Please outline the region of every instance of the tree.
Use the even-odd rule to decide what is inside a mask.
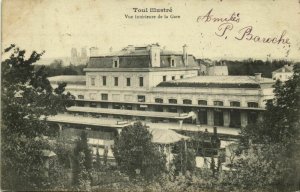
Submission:
[[[96,156],[96,161],[95,159],[94,167],[96,171],[100,171],[102,166],[102,165],[100,157],[99,150],[97,147]]]
[[[73,184],[76,189],[82,190],[86,190],[90,187],[91,183],[92,159],[92,154],[87,142],[87,133],[83,131],[82,131],[80,136],[78,140],[76,141],[74,149],[73,158],[73,165],[72,169],[73,173]]]
[[[72,105],[73,96],[69,93],[63,94],[66,84],[60,84],[57,88],[53,90],[47,77],[43,67],[34,72],[34,63],[39,60],[43,53],[34,52],[26,59],[24,51],[12,45],[4,50],[3,56],[7,56],[10,52],[10,56],[2,62],[1,73],[2,78],[1,95],[2,118],[1,131],[1,169],[2,173],[1,182],[3,189],[18,190],[31,190],[40,189],[47,187],[48,179],[45,175],[45,171],[43,150],[50,150],[50,146],[47,139],[44,138],[45,134],[49,128],[46,119],[47,115],[54,115],[59,112],[65,110],[66,106]]]
[[[295,65],[294,70],[294,74],[292,78],[284,83],[278,80],[274,86],[274,99],[268,101],[266,107],[266,111],[263,115],[263,121],[259,122],[255,125],[251,125],[242,130],[242,136],[247,139],[243,141],[251,140],[255,143],[281,143],[294,142],[299,139],[299,123],[300,111],[299,96],[300,78],[299,65]]]
[[[299,159],[300,155],[300,141],[299,137],[300,121],[300,69],[300,65],[295,65],[293,77],[284,83],[277,81],[274,87],[274,98],[267,102],[266,111],[263,116],[263,120],[255,125],[251,125],[242,130],[242,146],[248,148],[248,154],[246,153],[244,157],[234,164],[238,171],[234,173],[235,179],[229,179],[231,180],[241,181],[239,183],[246,187],[256,187],[258,186],[262,188],[269,187],[279,188],[282,190],[298,190],[300,187],[300,163]]]
[[[113,150],[114,156],[121,171],[127,174],[130,178],[134,178],[138,175],[142,176],[144,179],[151,180],[160,175],[166,170],[166,160],[164,154],[159,149],[157,145],[151,142],[152,138],[151,133],[147,129],[141,122],[137,122],[130,126],[124,128],[121,133],[119,137],[115,140],[115,144]]]
[[[108,154],[108,148],[109,147],[105,146],[103,154],[103,163],[106,167],[107,164]]]
[[[178,173],[182,173],[184,176],[187,171],[188,171],[191,173],[195,170],[196,166],[195,153],[194,149],[188,149],[184,141],[180,141],[177,145],[179,149],[178,154],[175,155],[174,158],[173,162],[175,166],[175,172]]]
[[[76,65],[76,66],[71,64],[67,66],[65,66],[62,60],[58,59],[57,59],[48,65],[46,66],[36,65],[35,68],[36,71],[40,69],[42,67],[46,68],[44,69],[47,74],[49,77],[63,75],[84,75],[83,69],[87,66],[85,65]]]

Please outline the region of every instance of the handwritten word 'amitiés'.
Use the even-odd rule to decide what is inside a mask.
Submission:
[[[197,19],[197,23],[198,22],[202,21],[206,23],[207,22],[234,22],[239,23],[240,20],[239,15],[240,17],[240,13],[234,13],[236,12],[232,13],[229,17],[214,17],[212,14],[213,9],[211,9],[207,14],[203,16],[199,16]]]
[[[215,23],[222,23],[218,26],[217,30],[219,30],[214,34],[220,37],[224,37],[226,40],[230,35],[234,37],[234,39],[242,41],[243,40],[257,42],[261,43],[278,44],[283,44],[283,45],[287,44],[291,44],[289,39],[290,38],[286,37],[287,30],[282,31],[279,35],[273,36],[263,36],[259,34],[254,34],[253,26],[249,25],[245,27],[241,28],[236,31],[234,31],[234,24],[240,22],[240,13],[233,13],[228,17],[217,17],[212,14],[213,10],[212,8],[208,13],[203,16],[199,16],[197,19],[197,22],[201,22],[208,23],[208,22]]]

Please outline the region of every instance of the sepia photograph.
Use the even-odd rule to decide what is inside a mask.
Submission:
[[[253,192],[300,192],[300,0],[185,0],[179,1],[157,0],[1,0],[1,173],[0,191],[75,191],[104,192]]]

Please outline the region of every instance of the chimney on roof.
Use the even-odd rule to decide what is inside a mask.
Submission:
[[[285,72],[285,69],[287,65],[284,65],[282,68],[282,72]]]
[[[188,51],[187,53],[188,49],[187,51],[188,48],[186,44],[184,45],[183,46],[183,61],[185,66],[188,66]]]
[[[135,51],[135,47],[132,45],[128,45],[127,48],[127,52],[130,53],[134,52]]]
[[[90,57],[98,56],[99,54],[98,50],[99,51],[100,50],[96,47],[91,47],[90,50]]]
[[[160,45],[158,44],[152,44],[150,47],[150,55],[151,63],[152,67],[160,67]]]
[[[261,73],[255,73],[255,79],[256,81],[260,81],[261,79]]]

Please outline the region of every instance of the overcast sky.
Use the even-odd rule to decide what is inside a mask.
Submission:
[[[283,59],[300,60],[300,5],[298,0],[283,1],[275,0],[255,0],[251,1],[231,0],[216,1],[210,0],[190,0],[173,2],[164,0],[142,1],[133,0],[129,1],[114,0],[110,1],[98,0],[3,0],[2,5],[2,36],[3,48],[13,43],[27,50],[47,51],[44,57],[69,57],[72,46],[78,49],[98,46],[102,55],[112,47],[116,51],[130,44],[135,45],[158,43],[170,50],[181,51],[182,45],[187,44],[189,48],[189,52],[199,58],[223,59],[242,59],[253,58],[266,59],[269,54],[271,59]],[[213,8],[212,15],[216,17],[229,17],[234,13],[240,14],[238,23],[232,21],[233,29],[221,38],[216,33],[221,22],[197,22],[197,17],[207,14]],[[236,40],[235,37],[240,37],[239,30],[248,26],[253,26],[252,33],[261,37],[275,37],[279,38],[283,31],[287,31],[284,38],[289,38],[290,45],[262,43],[245,40]],[[164,13],[160,15],[178,15],[181,19],[126,19],[124,14],[133,15],[154,15],[158,17],[158,13],[134,13],[132,8],[172,8],[172,13]]]

